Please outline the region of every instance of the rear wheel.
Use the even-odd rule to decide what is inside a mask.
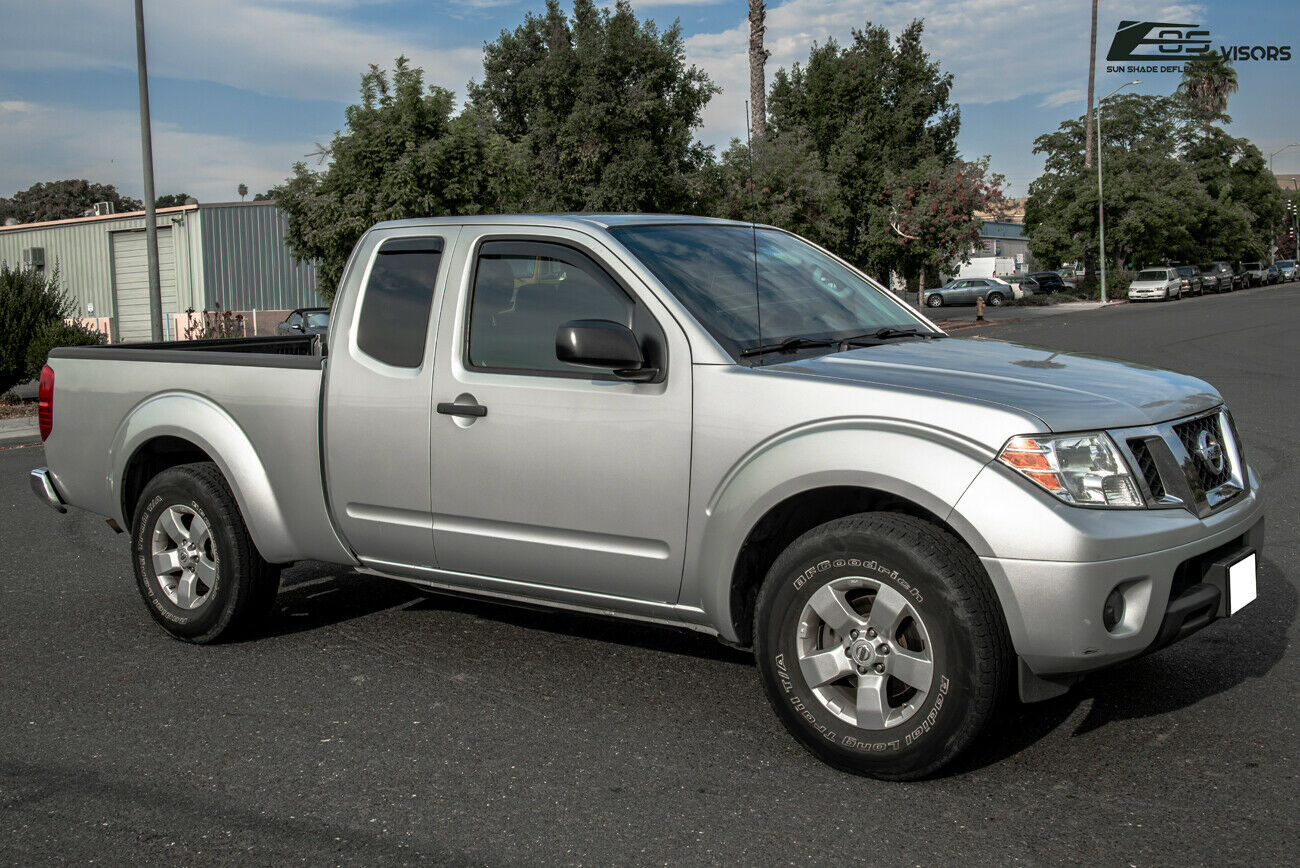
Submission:
[[[207,462],[182,465],[161,472],[147,484],[136,507],[132,529],[132,554],[138,588],[153,618],[174,637],[196,643],[210,643],[248,631],[257,626],[270,609],[278,589],[280,568],[265,561],[254,546],[229,486],[215,464]]]
[[[943,297],[938,293],[926,297],[926,305],[930,307],[941,307],[944,302]]]
[[[767,696],[785,727],[814,755],[838,768],[886,779],[914,779],[934,772],[968,747],[987,722],[1011,672],[1011,650],[999,606],[976,558],[960,542],[943,530],[914,517],[890,513],[867,513],[829,522],[799,537],[772,565],[759,596],[755,629],[755,655]]]
[[[994,292],[988,295],[986,301],[990,306],[997,307],[1002,305],[1004,301],[1004,297],[999,293]]]

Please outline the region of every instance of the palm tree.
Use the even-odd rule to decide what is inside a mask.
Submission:
[[[248,188],[245,184],[241,183],[237,186],[237,191],[241,198],[242,202],[248,194]]]
[[[749,21],[750,31],[749,46],[750,98],[752,111],[751,126],[752,137],[755,141],[762,139],[766,132],[765,85],[764,66],[770,54],[764,47],[765,21],[765,0],[749,0]]]
[[[1096,46],[1097,36],[1098,0],[1092,0],[1091,21],[1091,35],[1087,92],[1087,101],[1085,127],[1085,168],[1091,168],[1093,157],[1094,99]]]
[[[1209,51],[1187,62],[1184,67],[1182,80],[1178,88],[1178,95],[1189,116],[1201,125],[1208,134],[1209,128],[1215,121],[1231,122],[1226,112],[1230,95],[1238,92],[1239,87],[1236,71],[1220,52]]]

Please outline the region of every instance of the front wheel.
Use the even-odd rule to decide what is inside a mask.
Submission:
[[[930,307],[937,308],[942,306],[944,302],[942,296],[938,294],[934,294],[926,298],[926,305]]]
[[[1003,296],[998,293],[990,293],[986,300],[989,305],[995,307],[1001,306],[1003,304],[1004,300]]]
[[[254,546],[229,486],[215,464],[205,462],[177,466],[161,472],[146,485],[134,514],[131,547],[138,588],[153,618],[173,637],[203,645],[253,629],[270,609],[279,585],[279,568],[265,561]]]
[[[800,536],[773,564],[761,590],[756,610],[755,655],[766,693],[784,726],[814,755],[835,767],[884,779],[909,780],[933,773],[966,749],[984,727],[1010,677],[1012,657],[1001,610],[976,557],[952,535],[926,521],[896,513],[864,513],[824,524]]]

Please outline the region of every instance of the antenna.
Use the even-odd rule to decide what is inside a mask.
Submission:
[[[753,212],[751,216],[751,227],[754,273],[754,283],[756,310],[757,342],[756,346],[762,346],[761,308],[760,299],[756,225],[753,218],[757,211],[756,186],[753,169],[753,149],[751,133],[750,103],[746,99],[745,106],[749,184],[751,201]]]

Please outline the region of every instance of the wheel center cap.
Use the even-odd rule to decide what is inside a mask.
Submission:
[[[860,639],[851,643],[848,647],[848,655],[858,666],[864,666],[870,663],[875,657],[875,652],[870,643],[864,640]]]

